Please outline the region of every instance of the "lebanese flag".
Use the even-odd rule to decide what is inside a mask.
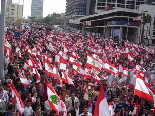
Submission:
[[[68,52],[69,48],[69,46],[67,46],[66,42],[64,45],[64,51],[65,53]]]
[[[11,84],[12,94],[12,100],[16,102],[13,104],[15,104],[17,109],[20,113],[22,115],[24,111],[24,105],[19,94],[15,88],[13,84]]]
[[[56,67],[51,65],[52,64],[50,64],[46,62],[45,63],[45,73],[49,75],[50,76],[57,78],[58,78],[58,71]]]
[[[82,65],[78,60],[73,57],[70,57],[69,60],[70,64],[76,64],[74,65],[81,66]]]
[[[110,112],[107,100],[104,94],[104,90],[103,86],[101,86],[99,94],[97,100],[95,109],[94,114],[93,116],[111,116],[110,113]]]
[[[71,58],[72,57],[78,58],[79,57],[77,53],[76,52],[72,52]]]
[[[62,76],[62,81],[69,84],[69,85],[73,85],[74,87],[74,83],[73,80],[69,77],[67,73],[69,73],[67,71],[63,71],[61,72]]]
[[[27,61],[24,63],[24,65],[22,69],[23,70],[29,73],[30,73],[30,69],[31,69]]]
[[[6,49],[5,61],[7,65],[8,65],[11,59],[11,50],[10,49]]]
[[[59,51],[58,55],[64,59],[67,60],[68,58],[68,56],[66,55],[67,54],[62,51]]]
[[[47,54],[45,54],[45,57],[44,57],[47,62],[52,63],[53,61],[53,59],[51,58],[52,57]]]
[[[39,73],[37,69],[35,69],[36,74],[36,78],[37,82],[36,80],[37,83],[40,82],[41,78]]]
[[[4,45],[4,49],[11,49],[11,46],[9,42],[7,40],[6,43]]]
[[[89,67],[91,67],[98,71],[101,71],[102,65],[98,60],[94,59],[91,55],[87,55],[87,62],[86,66]]]
[[[154,102],[154,100],[150,94],[150,92],[145,83],[144,80],[140,74],[138,74],[136,80],[135,88],[134,95],[136,95],[140,97],[141,98],[148,100],[152,102]]]
[[[112,102],[109,102],[108,104],[110,112],[110,115],[108,116],[115,116],[115,112],[114,111]]]
[[[30,68],[34,68],[34,66],[32,65],[34,65],[31,57],[27,62],[30,67]]]
[[[61,56],[60,60],[60,64],[59,69],[66,70],[67,68],[67,61],[63,58]]]
[[[57,53],[55,56],[55,64],[59,64],[60,62],[60,57]]]
[[[25,86],[29,85],[28,84],[28,82],[27,78],[25,78],[18,70],[18,75],[20,78],[21,83]]]
[[[32,49],[28,48],[28,51],[26,51],[30,54],[34,53],[33,52]]]
[[[81,67],[73,64],[73,68],[72,66],[73,71],[77,73],[78,74],[83,75],[84,73],[84,69]]]
[[[117,67],[116,67],[112,64],[108,62],[105,62],[103,65],[103,70],[104,70],[114,75],[115,75],[119,72],[118,71]]]
[[[100,79],[97,75],[96,73],[95,75],[95,73],[90,70],[92,69],[85,68],[85,71],[83,77],[94,80],[95,81],[99,83],[100,83]]]
[[[15,54],[19,57],[21,57],[21,51],[19,47],[17,47],[16,50]]]
[[[46,82],[47,90],[48,101],[51,109],[54,110],[59,114],[62,112],[66,112],[66,107],[64,103],[60,98],[55,91],[48,82],[47,84]],[[66,116],[65,114],[64,116]]]
[[[119,65],[118,75],[119,73],[119,75],[123,75],[128,77],[128,69],[122,67],[122,65]]]

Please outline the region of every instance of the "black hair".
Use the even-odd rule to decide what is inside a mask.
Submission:
[[[8,107],[8,109],[9,111],[13,109],[14,107],[15,109],[15,105],[14,104],[10,104]]]

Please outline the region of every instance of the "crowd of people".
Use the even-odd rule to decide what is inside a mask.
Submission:
[[[5,76],[0,85],[0,116],[73,116],[96,116],[97,108],[97,104],[100,87],[104,85],[104,89],[103,93],[105,96],[109,105],[109,113],[111,110],[110,116],[155,116],[155,101],[151,101],[149,100],[134,94],[136,81],[134,77],[139,73],[144,75],[142,77],[154,93],[155,79],[155,48],[151,46],[147,46],[134,43],[124,40],[119,40],[115,38],[94,38],[89,34],[84,36],[80,33],[64,33],[57,30],[47,30],[44,28],[37,28],[32,24],[30,29],[24,29],[8,30],[5,35],[5,43],[4,47],[5,51],[4,55],[5,57],[4,67]],[[57,111],[49,101],[47,82],[56,93],[55,93],[63,102],[65,104],[63,112]],[[20,32],[20,38],[13,37],[16,31]],[[87,61],[89,58],[93,58],[92,62]],[[95,65],[101,63],[102,67],[100,69],[99,65]],[[104,67],[104,63],[109,65]],[[91,63],[95,63],[93,67]],[[55,67],[57,71],[53,71]]]

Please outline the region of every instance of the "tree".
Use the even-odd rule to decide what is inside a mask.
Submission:
[[[142,30],[141,33],[142,31],[141,36],[141,43],[143,43],[143,39],[144,31],[144,26],[148,23],[150,23],[150,27],[151,25],[152,18],[151,15],[147,14],[146,16],[144,12],[142,16],[143,20],[142,18],[142,24],[141,22],[142,26]]]

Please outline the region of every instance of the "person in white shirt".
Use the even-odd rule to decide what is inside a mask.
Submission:
[[[83,113],[78,116],[94,116],[92,114],[88,112],[88,108],[85,106],[84,105],[83,112]]]
[[[77,97],[76,98],[74,93],[73,93],[71,93],[71,98],[70,96],[67,100],[66,106],[68,110],[69,111],[73,109],[74,107],[74,105],[77,101],[80,105],[79,99]]]
[[[33,114],[33,110],[31,106],[32,104],[30,100],[27,100],[26,103],[26,108],[25,106],[23,115],[26,116],[31,116]]]

